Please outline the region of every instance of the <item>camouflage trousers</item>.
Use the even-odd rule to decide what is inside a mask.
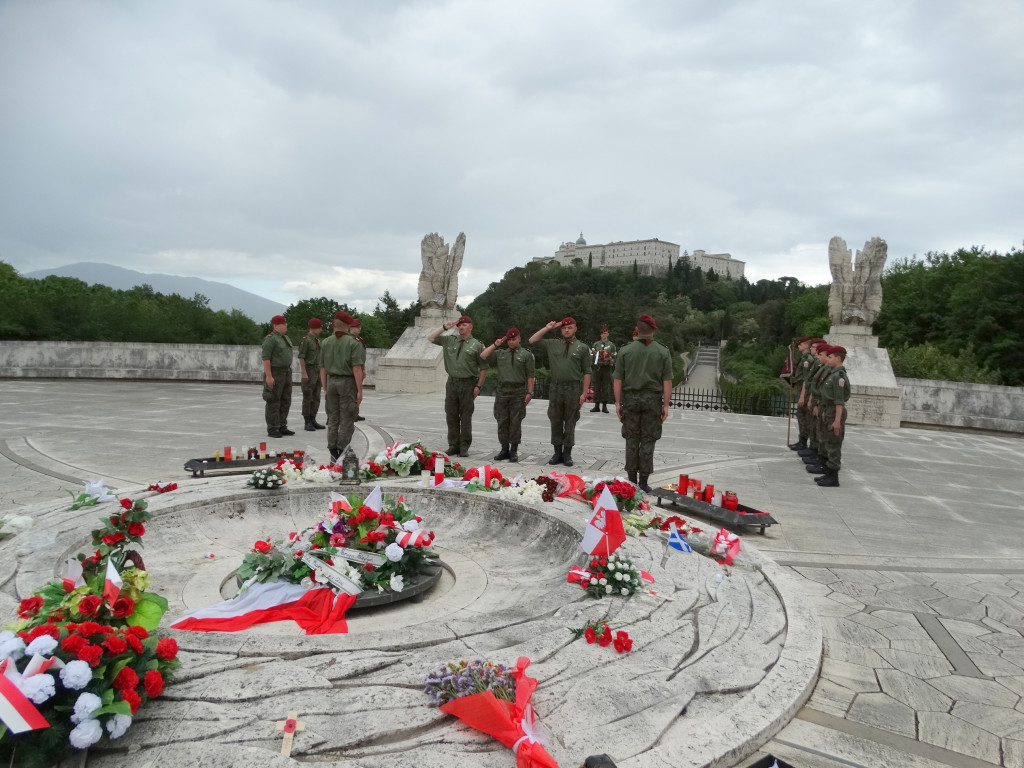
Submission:
[[[271,368],[271,374],[274,380],[274,388],[268,388],[264,379],[263,392],[263,398],[265,402],[265,420],[268,431],[279,431],[283,428],[287,428],[288,415],[290,410],[292,391],[291,368]]]
[[[810,433],[810,426],[811,412],[806,405],[798,405],[796,409],[796,417],[798,425],[798,439],[805,439],[809,437]]]
[[[821,424],[821,447],[820,451],[826,458],[825,466],[830,470],[837,471],[841,468],[841,461],[842,445],[845,435],[845,426],[848,410],[844,407],[840,420],[840,430],[837,436],[832,427],[834,422],[837,409],[835,405],[828,405],[823,408],[824,417]]]
[[[497,424],[498,440],[500,444],[517,444],[521,442],[521,426],[526,413],[526,384],[500,384],[495,399],[493,411]]]
[[[322,388],[318,372],[316,377],[309,377],[306,382],[301,385],[302,397],[302,416],[316,419],[320,404]]]
[[[325,408],[327,415],[327,438],[329,450],[335,454],[340,453],[351,443],[354,432],[354,423],[358,410],[356,384],[353,376],[328,375],[325,397]]]
[[[613,366],[599,365],[594,367],[592,386],[594,391],[594,402],[608,404],[614,402],[613,388],[612,382],[613,376]]]
[[[652,474],[655,443],[662,435],[661,407],[663,394],[659,392],[623,392],[622,397],[622,424],[621,433],[626,442],[625,469],[629,472],[635,471],[644,476]]]
[[[582,393],[582,381],[577,381],[551,383],[549,390],[549,400],[547,413],[551,427],[551,444],[566,447],[573,447],[575,442],[575,426],[580,417],[580,397]]]
[[[447,427],[448,443],[450,447],[467,448],[472,444],[472,418],[475,408],[473,394],[477,380],[476,378],[455,379],[449,377],[446,386],[445,408]]]

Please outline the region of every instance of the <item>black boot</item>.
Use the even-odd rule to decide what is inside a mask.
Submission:
[[[798,451],[808,448],[807,447],[806,437],[801,436],[796,443],[792,444],[788,446],[791,450]]]
[[[602,412],[605,413],[609,413],[606,402],[605,404],[604,402],[602,405]]]
[[[518,443],[511,443],[510,446],[508,460],[511,462],[515,463],[519,460],[517,451],[518,447]]]
[[[285,426],[281,426],[280,431],[282,436],[292,436],[296,434],[295,432],[289,429]]]
[[[340,457],[340,449],[334,448],[329,448],[330,460],[330,464],[335,465]]]
[[[802,457],[811,456],[816,456],[818,451],[814,448],[808,446],[798,450],[798,455]]]
[[[360,415],[357,415],[354,420],[354,421],[358,422],[359,421],[365,421],[366,419]]]
[[[595,402],[594,406],[591,410],[591,412],[600,412],[600,404],[596,402]]]
[[[308,416],[304,416],[305,422],[304,431],[316,431],[316,427],[312,423],[312,418]]]
[[[469,445],[464,445],[460,446],[458,454],[461,457],[469,457]]]
[[[806,467],[806,471],[811,474],[822,475],[828,472],[827,468],[820,464],[813,464]]]
[[[563,449],[562,454],[562,463],[568,467],[572,467],[574,464],[573,460],[571,456],[571,446],[568,446]]]
[[[554,449],[554,453],[547,463],[550,465],[557,465],[562,463],[563,459],[563,449],[562,445],[553,445]]]
[[[629,481],[635,485],[638,481],[637,472],[636,470],[628,470],[627,473],[627,477]]]
[[[822,463],[821,459],[816,453],[811,455],[801,457],[801,460],[806,464],[817,464]]]
[[[506,460],[510,458],[509,444],[505,443],[501,443],[501,449],[499,453],[494,456],[492,460],[498,461],[502,460]]]
[[[458,446],[449,445],[447,448],[446,453],[449,457],[457,456],[459,451]]]
[[[315,416],[310,416],[310,422],[316,430],[326,429],[326,425],[321,424],[317,422]]]
[[[840,484],[838,480],[838,470],[828,469],[823,476],[815,479],[815,482],[822,487],[838,487]]]
[[[640,489],[647,493],[651,493],[653,489],[649,486],[648,481],[649,475],[639,475],[639,480],[638,485]]]

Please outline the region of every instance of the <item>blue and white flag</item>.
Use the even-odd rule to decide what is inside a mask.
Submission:
[[[678,530],[674,522],[671,526],[668,539],[668,545],[677,550],[683,552],[693,552],[692,548],[689,544],[686,539]]]

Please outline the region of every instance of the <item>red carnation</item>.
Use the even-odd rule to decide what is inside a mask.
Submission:
[[[135,715],[141,705],[141,698],[135,690],[125,690],[121,692],[122,699],[130,704],[132,715]]]
[[[149,633],[144,627],[138,626],[132,626],[125,629],[124,631],[127,636],[129,634],[137,637],[141,639],[145,639],[149,637]]]
[[[132,500],[128,499],[122,499],[118,501],[122,507],[127,510],[131,510],[133,508],[133,504]]]
[[[102,600],[98,596],[92,595],[87,595],[80,600],[78,607],[78,613],[84,616],[96,616],[102,606]]]
[[[135,610],[135,603],[131,598],[125,597],[121,597],[116,600],[111,608],[111,611],[114,616],[120,618],[124,618],[132,615]]]
[[[103,654],[103,650],[100,646],[89,644],[85,644],[76,654],[79,660],[87,662],[91,667],[95,667],[99,665]]]
[[[38,596],[24,599],[20,602],[18,613],[19,617],[24,618],[30,618],[35,616],[43,606],[43,598]]]
[[[158,670],[151,670],[146,672],[143,679],[146,695],[150,698],[156,698],[162,693],[164,686],[164,679]]]
[[[588,626],[585,631],[584,635],[587,643],[592,644],[597,640],[597,636],[595,631],[593,627]]]
[[[111,635],[102,643],[109,656],[117,656],[127,651],[128,647],[126,641],[122,638],[115,635]]]
[[[138,522],[133,522],[128,524],[127,530],[130,535],[136,537],[142,537],[145,533],[145,527],[142,523]]]
[[[269,542],[264,540],[261,540],[254,543],[252,551],[262,553],[266,553],[271,550],[272,546]]]
[[[134,690],[139,683],[139,679],[137,674],[130,666],[126,666],[119,671],[112,684],[115,689],[122,692],[129,690]]]
[[[80,635],[87,638],[92,636],[100,632],[102,628],[97,622],[88,621],[79,624],[77,630]]]
[[[140,655],[144,652],[143,644],[139,638],[134,635],[129,633],[124,635],[124,638],[128,645],[135,654]]]
[[[175,658],[178,652],[178,646],[176,642],[173,638],[164,638],[159,640],[156,646],[155,653],[158,658],[165,660],[171,660]]]
[[[28,633],[29,641],[30,642],[43,635],[47,635],[55,639],[59,639],[60,634],[60,630],[51,624],[44,624],[35,627]]]
[[[80,650],[88,644],[86,640],[80,636],[76,635],[70,635],[60,642],[60,647],[69,653],[77,655]]]

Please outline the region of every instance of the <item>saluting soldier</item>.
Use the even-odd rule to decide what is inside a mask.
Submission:
[[[346,311],[339,310],[333,319],[334,333],[321,343],[320,371],[321,385],[325,395],[325,407],[327,414],[327,440],[332,464],[337,463],[342,452],[351,442],[354,432],[354,422],[363,394],[362,387],[365,371],[365,348],[348,332],[355,320]]]
[[[616,345],[609,341],[609,329],[603,326],[600,330],[600,340],[594,343],[592,347],[594,370],[593,380],[594,396],[594,406],[591,411],[608,413],[607,404],[613,401],[613,388],[612,381],[617,349]]]
[[[814,337],[804,336],[798,340],[798,351],[800,355],[796,361],[790,384],[798,391],[796,415],[798,426],[798,441],[788,446],[791,450],[799,451],[808,447],[807,441],[809,436],[808,413],[805,389],[807,377],[814,358],[810,350],[810,345]]]
[[[350,327],[349,332],[356,340],[360,342],[365,350],[367,347],[365,340],[360,336],[362,319],[357,316],[353,316],[353,325]],[[357,414],[354,421],[365,421],[365,417],[363,417],[359,414],[357,408]]]
[[[287,420],[290,409],[292,388],[291,371],[293,360],[293,346],[287,336],[287,319],[281,315],[275,315],[271,321],[273,331],[263,340],[262,351],[262,361],[264,376],[263,398],[265,402],[265,418],[268,436],[274,438],[293,435],[296,433],[287,428]]]
[[[521,425],[526,413],[526,407],[532,400],[536,379],[534,354],[521,347],[521,335],[519,329],[513,327],[508,330],[505,335],[484,349],[480,356],[482,360],[488,360],[497,373],[498,387],[493,410],[496,421],[501,451],[492,458],[496,461],[507,460],[518,463],[518,446],[521,441]]]
[[[445,370],[449,376],[446,386],[445,409],[448,433],[448,454],[467,457],[472,440],[472,416],[475,409],[475,400],[481,389],[487,370],[481,367],[480,355],[483,350],[483,344],[472,336],[473,323],[469,316],[461,316],[457,320],[444,323],[441,328],[431,331],[427,336],[427,340],[442,347]],[[458,330],[456,335],[441,335],[454,327]]]
[[[322,321],[318,318],[312,318],[307,322],[308,332],[300,341],[298,349],[298,355],[301,372],[302,414],[304,418],[306,431],[313,431],[327,428],[315,421],[319,407],[321,398],[321,390],[319,370],[320,336],[322,329]]]
[[[551,425],[551,441],[555,450],[548,463],[552,465],[563,464],[568,467],[574,465],[571,453],[575,440],[575,429],[591,378],[592,366],[589,346],[575,338],[577,326],[573,317],[566,317],[560,321],[551,321],[531,336],[530,343],[537,345],[550,330],[561,328],[561,339],[544,339],[543,344],[548,356],[551,379],[547,414]]]
[[[653,316],[642,314],[637,324],[638,338],[619,351],[614,370],[614,396],[617,416],[622,424],[622,435],[626,441],[625,467],[628,479],[646,492],[652,491],[648,479],[653,470],[653,459],[655,444],[662,435],[662,426],[668,415],[672,386],[672,364],[670,352],[665,346],[652,339],[657,326]]]
[[[823,487],[839,487],[838,473],[841,467],[841,450],[845,435],[845,425],[847,417],[846,403],[851,395],[849,378],[844,366],[847,350],[840,346],[829,346],[827,354],[827,362],[831,370],[821,387],[821,405],[823,413],[823,441],[826,460],[826,472],[820,477],[816,478],[816,483]]]

